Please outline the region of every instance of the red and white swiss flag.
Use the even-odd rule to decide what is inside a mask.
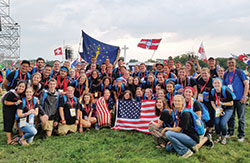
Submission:
[[[207,62],[207,59],[206,54],[204,48],[203,43],[202,41],[199,49],[198,52],[199,53],[201,54],[201,60],[202,58],[204,62]]]
[[[62,48],[60,47],[56,49],[55,48],[54,53],[56,55],[62,55],[63,53]]]
[[[144,49],[157,50],[158,47],[161,41],[161,39],[142,39],[138,44],[137,46]]]

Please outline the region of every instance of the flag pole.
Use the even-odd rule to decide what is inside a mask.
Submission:
[[[156,51],[155,49],[150,59],[152,60],[153,57]]]

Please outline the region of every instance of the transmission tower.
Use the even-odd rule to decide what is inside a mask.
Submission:
[[[16,60],[20,59],[20,25],[11,18],[10,13],[10,0],[0,0],[0,62],[4,61],[5,60]]]

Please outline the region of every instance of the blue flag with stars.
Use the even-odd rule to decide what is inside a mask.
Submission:
[[[82,44],[83,52],[80,52],[80,55],[82,58],[83,59],[89,63],[91,63],[91,59],[93,55],[97,60],[97,62],[100,66],[100,64],[104,63],[105,59],[109,59],[112,65],[119,56],[119,47],[106,44],[95,39],[91,37],[84,32],[82,30],[82,35],[83,39]]]

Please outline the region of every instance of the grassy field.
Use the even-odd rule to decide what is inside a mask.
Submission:
[[[230,138],[227,145],[216,144],[214,148],[210,149],[205,146],[197,153],[190,158],[184,159],[173,153],[169,154],[163,149],[158,149],[153,145],[152,136],[134,131],[116,131],[109,129],[101,129],[99,132],[93,129],[87,132],[70,134],[64,137],[54,136],[46,140],[42,140],[40,136],[36,136],[34,145],[24,147],[17,145],[16,146],[6,145],[6,140],[5,133],[1,130],[3,129],[2,110],[0,113],[0,162],[217,162],[250,162],[250,109],[247,107],[246,126],[246,135],[244,144],[237,142],[237,138]]]

